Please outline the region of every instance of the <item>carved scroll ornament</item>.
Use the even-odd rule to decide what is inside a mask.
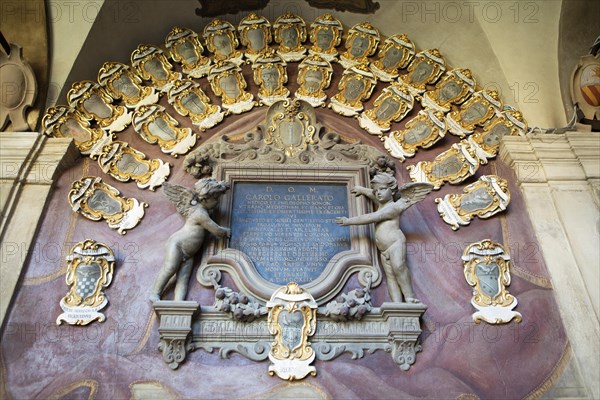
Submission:
[[[446,70],[446,63],[445,59],[437,49],[430,49],[419,52],[415,55],[414,59],[408,67],[407,70],[407,74],[400,76],[401,80],[408,85],[409,89],[414,96],[421,94],[426,91],[426,85],[435,84]]]
[[[197,82],[185,79],[176,82],[171,88],[168,93],[168,101],[179,115],[186,116],[190,118],[193,124],[197,126],[203,131],[213,127],[222,121],[224,117],[224,113],[218,105],[211,104],[209,97],[202,90]]]
[[[481,160],[477,157],[475,149],[468,143],[463,141],[455,144],[449,149],[436,156],[433,161],[421,161],[413,166],[408,166],[409,174],[410,178],[415,182],[423,182],[433,184],[436,191],[446,182],[453,184],[457,184],[462,182],[471,176],[473,176],[479,167]]]
[[[78,181],[73,182],[71,191],[69,193],[68,197],[72,210],[93,221],[105,220],[111,229],[116,229],[120,234],[124,235],[126,231],[134,228],[144,216],[144,208],[148,206],[145,202],[140,202],[134,198],[125,199],[120,196],[120,192],[115,188],[103,182],[101,178],[97,177],[85,177]]]
[[[414,99],[404,84],[395,83],[387,86],[375,101],[372,109],[367,110],[362,112],[358,119],[359,125],[371,134],[380,135],[384,132],[390,130],[392,122],[399,122],[413,109]]]
[[[476,216],[483,219],[487,219],[500,212],[505,211],[510,201],[510,190],[509,192],[507,181],[495,175],[482,175],[478,181],[465,187],[462,194],[448,194],[443,198],[436,198],[438,212],[445,222],[451,226],[453,230],[457,230],[460,226],[468,225],[472,219]]]
[[[170,173],[170,163],[165,163],[159,159],[153,159],[147,160],[145,155],[141,152],[130,147],[126,142],[115,141],[103,147],[102,151],[98,158],[98,162],[103,172],[108,174],[119,181],[126,182],[130,180],[134,180],[140,189],[148,189],[152,191],[163,183],[167,178]]]
[[[203,56],[204,49],[198,38],[198,34],[190,29],[185,29],[178,27],[174,27],[165,39],[165,46],[169,52],[170,57],[173,61],[181,64],[183,73],[194,78],[200,78],[206,75],[212,62],[210,58]]]
[[[172,64],[167,59],[162,50],[156,46],[141,44],[131,53],[131,66],[136,69],[142,79],[150,81],[153,87],[163,92],[167,92],[174,82],[182,78],[181,73],[174,71]]]
[[[141,105],[154,104],[158,102],[159,98],[159,93],[152,87],[142,86],[142,79],[136,70],[125,64],[114,62],[106,62],[99,71],[98,76],[98,81],[112,98],[122,100],[126,107],[133,109]]]
[[[307,38],[306,22],[301,17],[290,13],[286,13],[277,18],[273,25],[274,35],[274,41],[280,45],[276,52],[287,62],[300,61],[306,53],[306,49],[303,45]]]
[[[111,249],[107,245],[88,239],[73,246],[67,258],[68,264],[67,268],[66,283],[71,288],[66,296],[61,299],[60,305],[64,312],[55,321],[59,325],[63,322],[73,325],[86,325],[97,320],[102,323],[105,319],[105,315],[99,312],[108,304],[108,299],[102,291],[112,282],[115,258]]]
[[[68,101],[70,106],[78,110],[85,119],[90,120],[95,120],[101,128],[105,129],[110,133],[123,131],[131,123],[132,115],[124,106],[114,105],[114,101],[104,88],[98,84],[90,81],[75,82],[67,95]]]
[[[179,127],[179,123],[169,114],[163,106],[159,105],[140,106],[133,115],[133,122],[134,128],[147,143],[154,144],[158,143],[162,151],[175,157],[181,154],[185,154],[196,144],[196,136],[190,128],[183,128]]]
[[[246,47],[245,57],[251,61],[254,61],[260,53],[269,49],[269,45],[272,41],[271,24],[265,17],[257,15],[256,13],[252,12],[241,20],[238,26],[238,30],[241,44]]]
[[[481,126],[492,118],[502,110],[503,103],[497,92],[493,90],[483,90],[473,94],[470,98],[461,105],[459,110],[452,111],[446,115],[446,121],[449,131],[453,134],[462,138],[469,134],[473,133],[476,125]]]
[[[405,124],[405,129],[400,131],[393,131],[385,138],[384,143],[385,148],[389,151],[392,156],[403,161],[408,157],[413,157],[419,148],[429,148],[439,141],[445,136],[446,130],[446,125],[443,121],[443,112],[426,109],[423,109],[414,117]]]
[[[465,250],[462,257],[464,265],[464,274],[468,284],[473,288],[473,296],[470,303],[478,310],[471,316],[476,324],[484,321],[491,324],[502,324],[507,323],[514,319],[519,323],[522,319],[521,313],[512,310],[517,306],[518,302],[516,298],[507,292],[506,286],[510,285],[511,280],[509,268],[510,264],[510,256],[502,245],[488,239],[469,245]]]
[[[368,64],[369,62],[368,57],[374,55],[380,40],[380,32],[368,22],[364,22],[355,25],[348,31],[348,35],[345,42],[346,51],[340,55],[340,64],[346,69],[359,64]]]
[[[310,40],[312,46],[309,50],[310,55],[317,55],[330,62],[332,62],[336,60],[338,54],[336,47],[340,45],[343,33],[343,26],[340,21],[330,14],[324,14],[324,15],[317,17],[311,25]]]
[[[333,73],[333,69],[329,61],[317,55],[313,55],[305,58],[298,66],[298,75],[297,80],[299,87],[296,91],[295,97],[310,103],[313,107],[324,106],[328,95],[323,91],[329,87]]]
[[[398,69],[404,69],[411,63],[415,55],[415,44],[404,34],[399,35],[394,35],[385,40],[379,51],[377,60],[369,66],[378,79],[384,82],[391,82],[399,76]]]

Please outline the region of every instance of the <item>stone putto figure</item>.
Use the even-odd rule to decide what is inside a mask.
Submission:
[[[177,211],[185,217],[186,221],[183,227],[171,235],[166,244],[163,266],[154,283],[150,300],[155,301],[160,300],[160,296],[171,277],[176,275],[176,281],[174,297],[174,301],[181,301],[185,299],[187,288],[193,265],[194,256],[202,247],[207,231],[219,238],[229,237],[230,229],[220,226],[211,219],[209,212],[217,206],[221,196],[231,187],[228,183],[210,178],[203,178],[196,183],[194,191],[180,185],[165,183],[163,185],[165,194],[169,200],[175,204]]]
[[[386,275],[389,294],[393,302],[402,302],[404,297],[405,302],[414,303],[420,302],[415,297],[412,287],[410,274],[406,262],[406,239],[400,228],[399,217],[404,210],[423,199],[433,189],[433,185],[425,183],[411,183],[398,187],[397,181],[392,175],[385,173],[378,173],[371,181],[371,189],[356,185],[351,192],[357,196],[364,195],[377,205],[377,211],[370,213],[350,218],[344,217],[337,217],[336,222],[343,226],[375,223],[375,241],[380,254],[381,263]]]

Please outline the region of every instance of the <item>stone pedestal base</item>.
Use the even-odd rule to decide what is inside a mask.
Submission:
[[[192,322],[192,317],[199,309],[198,303],[193,301],[158,301],[153,304],[154,310],[160,322],[159,328],[160,342],[157,349],[162,352],[164,361],[168,364],[171,369],[176,369],[185,359],[188,351],[193,351],[195,347],[191,340]]]

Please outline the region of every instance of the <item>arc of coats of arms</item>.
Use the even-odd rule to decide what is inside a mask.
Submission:
[[[73,136],[82,153],[95,158],[114,138],[110,135],[131,125],[131,112],[125,111],[119,101],[131,110],[157,103],[161,95],[169,93],[169,102],[180,115],[188,117],[203,131],[220,123],[226,113],[242,113],[251,110],[257,103],[246,89],[248,84],[240,72],[240,66],[245,56],[256,68],[258,60],[269,61],[264,56],[270,53],[283,58],[275,96],[273,83],[266,83],[274,70],[272,66],[258,68],[258,83],[264,86],[260,95],[262,104],[268,105],[287,95],[285,63],[314,59],[310,80],[320,77],[321,83],[308,90],[308,76],[302,70],[298,77],[300,85],[296,95],[314,105],[323,105],[327,96],[321,91],[329,85],[332,69],[326,66],[314,68],[321,63],[337,62],[337,47],[344,46],[340,61],[345,67],[339,93],[330,100],[330,106],[341,115],[359,116],[360,126],[370,133],[379,135],[392,156],[402,161],[414,154],[413,146],[426,148],[436,143],[447,130],[461,137],[474,133],[467,143],[459,143],[458,160],[452,155],[428,165],[411,166],[411,179],[416,182],[431,182],[437,187],[446,182],[458,184],[474,174],[478,165],[495,156],[500,138],[507,134],[524,134],[527,130],[527,123],[518,112],[501,112],[504,106],[496,91],[481,91],[470,70],[450,67],[437,48],[418,51],[413,41],[404,33],[385,38],[368,22],[359,23],[350,28],[343,44],[344,26],[330,14],[324,14],[308,25],[300,16],[289,13],[282,15],[272,24],[263,16],[251,13],[236,27],[224,20],[214,19],[206,25],[201,35],[188,28],[174,27],[165,38],[164,50],[153,44],[140,44],[131,54],[131,65],[112,62],[105,63],[98,74],[98,85],[90,81],[76,82],[69,93],[69,106],[61,124],[52,108],[46,113],[44,127],[47,134],[58,136]],[[418,131],[410,132],[410,144],[406,136],[393,131],[384,137],[385,132],[411,114],[413,98],[423,104],[425,112],[432,108],[447,114],[436,141],[426,137],[412,138]],[[168,148],[161,139],[148,134],[147,129],[137,128],[146,140],[158,140],[164,152],[175,155],[184,154],[194,145],[195,137],[192,132],[180,133],[173,119],[167,117],[160,128],[153,125],[154,133],[176,136],[179,143]],[[185,87],[185,99],[170,92],[175,87],[180,87],[183,75],[197,79],[208,76],[213,92],[222,97],[223,113],[197,87],[196,92]],[[391,83],[384,87],[375,108],[362,112],[361,102],[369,99],[374,91],[377,80]],[[160,164],[150,186],[138,181],[138,187],[154,189],[169,175],[168,166],[160,160],[155,160]],[[129,175],[120,163],[113,163],[111,168],[106,167],[102,170],[120,180]],[[458,172],[441,177],[439,171],[459,162],[464,164]],[[287,146],[283,151],[285,156],[300,154],[302,150]],[[171,62],[181,65],[183,73],[177,72]],[[96,123],[108,134],[95,130]],[[278,48],[271,47],[273,38]],[[245,54],[239,45],[247,47]],[[441,118],[431,117],[434,122]],[[131,153],[144,154],[136,150]]]

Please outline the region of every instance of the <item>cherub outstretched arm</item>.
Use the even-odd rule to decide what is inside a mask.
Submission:
[[[362,195],[374,202],[376,202],[376,199],[374,194],[373,189],[360,186],[354,186],[351,191],[354,195],[358,197]]]
[[[215,236],[219,238],[228,237],[230,236],[230,229],[222,227],[212,220],[208,213],[206,212],[197,217],[197,223],[201,225],[205,229],[207,230]]]
[[[380,222],[390,220],[394,218],[398,218],[403,211],[407,208],[405,201],[401,199],[390,206],[381,209],[374,212],[349,218],[345,217],[340,217],[336,218],[336,223],[344,226],[351,225],[361,225]]]

